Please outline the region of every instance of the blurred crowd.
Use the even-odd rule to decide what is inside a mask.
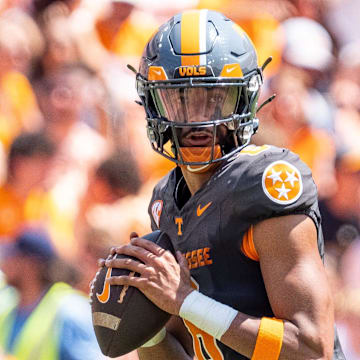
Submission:
[[[339,334],[348,360],[360,359],[360,237],[360,26],[358,22],[360,2],[355,0],[188,0],[165,5],[164,1],[128,0],[0,0],[0,244],[5,245],[0,251],[1,269],[5,276],[0,288],[0,329],[5,298],[17,296],[30,314],[42,297],[45,284],[69,284],[80,303],[89,291],[89,283],[97,270],[97,259],[106,256],[111,246],[127,242],[131,231],[143,234],[151,231],[147,208],[153,185],[172,168],[172,164],[152,151],[147,139],[143,109],[136,103],[135,76],[126,64],[137,68],[144,45],[160,24],[179,11],[192,8],[206,8],[221,11],[243,27],[258,48],[259,66],[271,55],[274,59],[266,69],[261,102],[276,93],[275,101],[259,110],[260,129],[252,141],[257,144],[272,144],[286,147],[297,153],[311,168],[318,188],[326,250],[326,265],[333,289]],[[82,328],[71,326],[63,331],[69,335],[80,331],[83,336],[79,341],[94,345],[94,357],[90,356],[91,346],[87,345],[89,354],[69,354],[64,359],[102,359],[94,343],[91,325],[84,320]],[[39,273],[45,272],[42,266],[51,264],[52,279],[39,280]],[[36,255],[36,265],[25,265],[28,255]],[[27,298],[29,284],[33,284],[35,296]],[[2,351],[4,336],[0,332],[0,360]],[[15,332],[10,334],[12,346],[16,346]],[[14,294],[7,285],[15,286],[20,294]],[[63,351],[75,347],[64,342]],[[135,353],[123,359],[136,359]],[[31,275],[33,268],[41,269]]]

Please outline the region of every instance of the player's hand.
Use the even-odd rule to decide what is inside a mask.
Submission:
[[[116,276],[110,277],[107,281],[112,285],[127,285],[136,287],[155,304],[160,308],[174,315],[178,315],[181,306],[186,296],[193,291],[190,282],[190,274],[188,269],[187,262],[180,252],[176,253],[177,261],[170,251],[165,250],[152,242],[138,237],[133,237],[129,244],[118,247],[112,249],[112,253],[122,254],[134,257],[137,259],[107,259],[104,266],[116,268],[123,268],[140,274],[140,277],[132,276]]]
[[[99,258],[97,261],[97,264],[100,268],[105,266],[105,261],[108,259],[111,259],[116,252],[116,247],[112,247],[110,250],[110,254],[108,255],[107,259]],[[135,232],[131,232],[129,236],[131,242],[131,239],[139,237],[139,235]]]

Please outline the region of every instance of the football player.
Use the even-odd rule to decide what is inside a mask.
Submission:
[[[246,33],[236,24],[219,13],[206,10],[193,10],[178,14],[160,27],[147,44],[136,76],[137,90],[146,113],[148,136],[153,149],[178,165],[155,187],[149,207],[152,227],[168,233],[177,252],[177,259],[151,242],[133,235],[130,243],[112,251],[133,256],[140,260],[106,260],[106,266],[126,268],[139,273],[140,277],[111,277],[109,283],[137,287],[160,308],[174,315],[166,327],[137,351],[141,359],[193,359],[235,359],[273,360],[282,359],[344,359],[334,328],[333,304],[322,260],[324,251],[316,188],[309,169],[297,156],[286,149],[265,145],[259,147],[249,144],[258,127],[257,111],[264,66],[258,67],[256,50]]]

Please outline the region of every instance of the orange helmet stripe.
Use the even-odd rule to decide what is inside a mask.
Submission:
[[[197,10],[191,10],[183,13],[181,23],[181,52],[190,54],[199,53],[200,49],[199,38],[199,34],[200,12]],[[181,62],[182,66],[193,65],[200,65],[200,55],[181,56]]]
[[[187,66],[206,65],[206,55],[190,55],[192,54],[198,54],[206,50],[206,26],[207,10],[190,10],[184,12],[182,16],[181,25],[181,52],[189,55],[183,55],[181,58],[181,66]]]

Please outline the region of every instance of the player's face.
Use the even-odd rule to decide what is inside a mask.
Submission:
[[[194,126],[178,127],[178,137],[181,146],[211,146],[213,142],[214,125],[203,125],[196,126],[197,123],[206,122],[228,118],[234,113],[237,104],[239,87],[199,87],[166,89],[157,89],[154,93],[154,99],[161,115],[171,121],[181,124],[192,124]],[[219,143],[226,134],[227,130],[223,124],[216,127],[216,143]]]

